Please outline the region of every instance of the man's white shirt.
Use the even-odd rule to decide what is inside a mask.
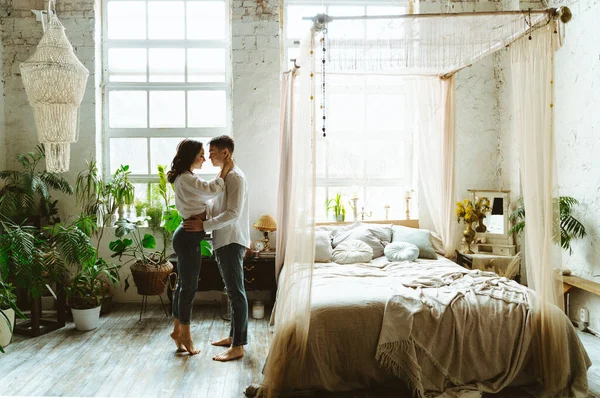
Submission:
[[[213,236],[213,246],[214,250],[232,243],[236,243],[248,248],[250,244],[249,221],[249,209],[246,178],[244,174],[240,168],[235,165],[225,178],[225,192],[215,198],[211,210],[211,214],[216,216],[205,221],[203,224],[205,232],[212,232]]]

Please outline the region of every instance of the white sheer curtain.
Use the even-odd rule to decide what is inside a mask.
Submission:
[[[436,231],[441,235],[447,257],[453,256],[457,243],[457,226],[453,209],[455,202],[455,126],[454,75],[446,79],[435,77],[414,78],[414,103],[417,116],[415,123],[416,131],[415,135],[418,161],[418,171],[423,190],[419,195],[424,201],[430,215]]]
[[[268,397],[276,397],[303,366],[310,322],[312,271],[314,259],[315,185],[315,144],[316,133],[314,125],[315,109],[315,85],[314,35],[312,31],[302,43],[298,62],[300,67],[294,74],[292,86],[288,87],[288,92],[294,95],[288,99],[291,105],[289,115],[292,119],[293,128],[286,130],[287,138],[287,150],[294,154],[287,160],[287,180],[284,185],[290,194],[283,206],[283,211],[287,220],[286,228],[282,237],[285,241],[285,266],[280,273],[277,294],[277,305],[275,317],[275,330],[264,372],[264,382],[260,395]]]
[[[279,227],[276,243],[276,278],[278,281],[280,272],[284,262],[286,250],[286,236],[288,225],[288,217],[289,209],[287,205],[291,197],[292,167],[294,156],[294,149],[292,146],[293,129],[292,116],[294,89],[294,79],[293,75],[296,71],[290,71],[282,74],[280,108],[280,168],[278,192],[278,210],[276,223]]]
[[[548,26],[534,32],[531,40],[524,38],[516,42],[511,49],[511,74],[512,78],[514,127],[518,133],[520,150],[519,157],[521,181],[526,218],[525,236],[527,277],[529,287],[536,292],[531,298],[533,303],[532,314],[537,328],[534,341],[536,376],[543,385],[548,396],[568,396],[570,391],[561,389],[570,384],[567,337],[569,331],[564,327],[563,298],[560,247],[553,242],[553,236],[559,229],[558,204],[554,198],[558,197],[556,174],[553,122],[553,55],[558,42],[554,22]],[[588,386],[579,386],[583,392]]]

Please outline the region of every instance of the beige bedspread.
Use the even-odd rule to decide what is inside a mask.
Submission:
[[[414,388],[419,395],[434,395],[457,384],[482,391],[497,391],[507,385],[523,384],[533,381],[523,372],[531,355],[529,350],[532,334],[526,287],[487,272],[467,270],[444,258],[436,260],[418,260],[414,263],[390,263],[383,256],[368,264],[341,265],[335,264],[315,264],[313,280],[311,322],[306,361],[303,374],[286,381],[288,386],[299,389],[323,389],[335,391],[365,388],[390,379],[401,378]],[[571,333],[570,343],[580,354],[572,355],[572,378],[579,389],[587,389],[586,372],[590,362],[575,333]],[[572,328],[565,316],[565,326]]]

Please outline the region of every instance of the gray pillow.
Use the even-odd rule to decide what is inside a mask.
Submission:
[[[419,258],[430,259],[437,259],[437,255],[433,248],[430,238],[430,231],[428,230],[407,227],[394,225],[392,228],[393,231],[392,236],[392,242],[406,242],[414,244],[419,250]]]
[[[368,263],[373,257],[373,252],[370,246],[364,242],[359,240],[354,240],[350,239],[340,244],[333,250],[332,258],[333,262],[340,264]]]
[[[342,243],[351,240],[359,240],[365,243],[371,247],[373,254],[373,259],[384,255],[384,247],[390,242],[381,239],[386,239],[386,235],[382,228],[361,225],[351,229],[338,232],[333,238],[333,245],[334,249]]]

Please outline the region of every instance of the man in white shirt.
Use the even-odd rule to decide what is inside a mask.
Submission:
[[[213,342],[213,345],[230,347],[225,351],[212,359],[222,362],[244,357],[244,347],[247,343],[248,311],[248,304],[245,291],[243,273],[243,257],[250,244],[247,185],[244,173],[233,163],[234,140],[228,136],[220,136],[211,140],[209,144],[209,158],[214,166],[219,167],[232,165],[232,169],[225,179],[225,192],[214,199],[212,210],[213,217],[203,222],[200,218],[188,219],[184,224],[184,228],[189,231],[200,231],[213,232],[213,246],[216,258],[227,292],[231,305],[231,325],[229,337]]]

